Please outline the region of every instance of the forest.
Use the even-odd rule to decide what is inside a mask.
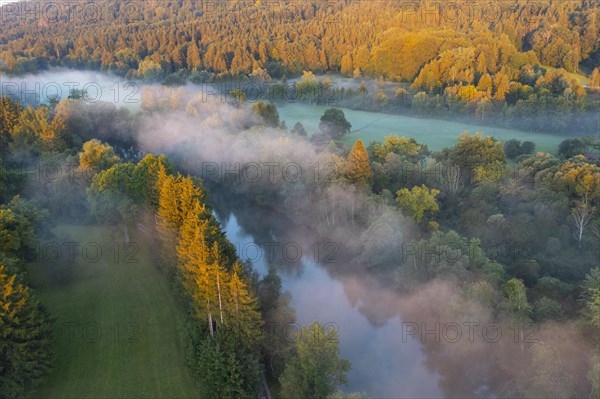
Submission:
[[[267,379],[283,397],[296,397],[306,375],[302,356],[315,356],[325,350],[331,361],[319,365],[323,385],[313,397],[328,397],[344,379],[349,366],[329,340],[296,341],[297,349],[287,340],[266,341],[263,327],[274,320],[295,320],[276,273],[260,278],[249,263],[239,258],[210,210],[205,184],[221,186],[231,196],[241,195],[289,215],[323,234],[340,242],[354,255],[347,259],[349,270],[366,267],[370,272],[394,280],[398,291],[410,292],[433,281],[452,282],[455,292],[443,318],[485,311],[491,320],[525,326],[564,326],[590,353],[553,369],[553,360],[568,357],[568,349],[558,343],[539,349],[536,345],[518,350],[523,362],[516,370],[502,369],[496,389],[506,395],[562,397],[594,395],[598,392],[598,317],[600,273],[598,266],[600,164],[591,154],[599,152],[597,138],[564,139],[555,155],[535,152],[534,143],[514,140],[503,143],[481,133],[460,135],[454,147],[434,152],[410,138],[391,135],[366,147],[359,139],[351,149],[338,141],[351,127],[340,109],[328,109],[320,119],[320,131],[309,138],[300,123],[290,131],[280,126],[276,106],[269,104],[239,105],[235,98],[219,112],[218,105],[200,101],[201,95],[169,102],[171,106],[147,99],[174,98],[172,88],[147,92],[143,109],[137,114],[104,105],[88,104],[82,99],[64,99],[53,107],[24,108],[4,96],[2,100],[2,232],[3,324],[3,354],[9,358],[3,369],[2,394],[10,398],[24,394],[51,369],[52,356],[49,344],[52,317],[28,287],[27,251],[35,240],[53,236],[50,226],[57,223],[99,223],[114,227],[120,242],[129,243],[130,228],[141,222],[156,231],[153,258],[171,284],[173,294],[187,311],[187,360],[206,397],[252,397],[260,387],[261,365],[269,364]],[[323,167],[308,179],[219,179],[202,173],[201,161],[211,159],[201,152],[191,156],[190,150],[216,134],[236,142],[220,144],[237,148],[256,162],[293,161],[307,169],[317,160]],[[179,127],[175,143],[156,121],[176,118],[196,125],[211,115],[211,109],[238,123],[239,134],[224,133],[213,125],[201,134]],[[40,161],[73,165],[73,172],[32,183],[32,171]],[[58,268],[54,278],[69,280],[69,270]],[[26,347],[15,346],[17,337],[26,337]],[[318,324],[310,327],[314,334],[326,334]],[[169,157],[151,154],[161,147]],[[307,382],[305,394],[317,388]],[[270,145],[278,146],[278,153],[267,150]]]
[[[600,398],[600,31],[597,3],[589,1],[518,0],[450,5],[425,1],[179,1],[71,2],[13,2],[0,6],[0,78],[14,79],[57,68],[100,71],[141,83],[140,103],[130,108],[103,101],[90,101],[85,90],[71,90],[68,96],[36,104],[0,89],[0,398],[75,397],[136,397],[354,399],[383,396],[413,396],[505,398]],[[367,141],[344,109],[436,119],[482,123],[482,131],[454,131],[451,145],[432,148],[402,127]],[[307,112],[314,128],[280,115],[291,99],[306,106],[325,106],[319,117]],[[249,240],[263,252],[276,243],[306,251],[292,259],[286,251],[268,259],[248,256],[241,246]],[[494,137],[494,126],[528,130],[527,139]],[[559,137],[557,148],[540,150],[536,133]],[[224,83],[222,96],[206,96],[203,83]],[[267,89],[256,99],[247,90],[257,84]],[[441,329],[442,340],[430,338],[433,325]],[[462,327],[462,339],[447,334]],[[377,390],[367,380],[387,383]],[[394,360],[406,367],[386,369]]]
[[[597,4],[589,1],[510,1],[441,4],[424,1],[309,1],[279,0],[226,2],[181,0],[177,1],[69,2],[63,1],[8,4],[2,8],[3,29],[0,35],[0,71],[13,74],[33,73],[54,66],[110,71],[134,79],[142,79],[176,85],[223,80],[285,81],[308,71],[318,74],[335,73],[361,80],[367,78],[406,83],[393,93],[376,86],[368,93],[366,85],[349,92],[338,87],[334,97],[354,107],[451,118],[468,116],[486,123],[565,133],[576,119],[581,132],[592,135],[597,127],[598,92],[600,85],[600,31]],[[315,90],[308,85],[303,91]]]

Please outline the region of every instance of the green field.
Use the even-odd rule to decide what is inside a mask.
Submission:
[[[386,136],[392,134],[400,136],[414,137],[417,141],[428,145],[430,150],[438,151],[445,147],[450,147],[454,145],[457,137],[465,131],[472,134],[479,131],[503,141],[514,138],[523,141],[533,141],[536,145],[536,151],[556,153],[558,146],[566,137],[557,135],[508,129],[433,119],[423,119],[400,115],[391,115],[382,113],[362,111],[341,108],[352,125],[352,133],[346,136],[342,141],[351,146],[359,137],[367,144],[373,141],[383,141]],[[277,106],[281,120],[285,120],[287,125],[290,130],[296,122],[300,121],[305,127],[309,135],[318,130],[318,126],[321,115],[331,106],[311,105],[294,103]]]
[[[39,258],[46,260],[29,266],[33,285],[42,303],[48,307],[55,320],[54,349],[57,355],[56,366],[35,396],[41,398],[194,398],[198,396],[192,374],[185,364],[183,319],[183,308],[174,300],[166,276],[150,261],[148,236],[133,230],[131,240],[140,248],[136,255],[132,247],[124,248],[122,231],[100,226],[62,226],[54,229],[57,238],[54,242],[61,244],[72,239],[81,243],[78,249],[74,251],[76,258],[69,279],[59,282],[51,273],[58,273],[57,268],[47,261],[49,255]],[[97,262],[88,261],[97,257],[94,242],[100,246],[102,253]],[[83,255],[83,246],[87,244],[87,260]],[[119,243],[120,249],[116,251],[115,242]]]

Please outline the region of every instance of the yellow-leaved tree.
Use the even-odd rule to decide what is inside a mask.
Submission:
[[[424,221],[428,221],[431,227],[437,227],[437,223],[431,219],[438,212],[439,208],[436,198],[439,195],[440,191],[436,189],[429,189],[427,186],[423,185],[421,187],[417,186],[413,187],[410,191],[405,188],[398,190],[396,200],[402,210],[410,216],[415,222],[420,223]]]
[[[358,139],[349,154],[346,165],[346,178],[352,183],[361,186],[366,186],[373,174],[370,163],[369,155],[363,145],[362,140]]]

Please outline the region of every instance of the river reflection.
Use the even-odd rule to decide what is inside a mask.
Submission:
[[[296,311],[298,324],[309,324],[316,320],[323,324],[329,324],[339,331],[341,354],[353,363],[349,376],[349,383],[343,390],[366,392],[372,397],[401,398],[440,398],[445,396],[438,386],[439,375],[427,368],[421,342],[407,335],[403,337],[401,319],[399,314],[401,296],[390,289],[383,287],[371,276],[365,273],[345,273],[341,251],[336,254],[336,258],[324,263],[316,256],[317,244],[328,244],[323,240],[318,239],[274,212],[258,207],[246,208],[237,204],[233,206],[220,199],[214,202],[216,215],[222,223],[229,240],[233,242],[241,255],[251,259],[256,270],[262,275],[266,274],[269,262],[277,265],[284,289],[290,292],[292,299],[291,305]],[[296,262],[297,251],[292,248],[302,248],[302,258]]]

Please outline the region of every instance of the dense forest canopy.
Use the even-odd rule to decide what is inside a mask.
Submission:
[[[2,9],[3,28],[0,37],[0,56],[5,70],[17,72],[33,71],[55,65],[102,68],[126,74],[143,76],[155,72],[170,74],[183,68],[234,74],[249,73],[258,68],[266,69],[271,75],[298,74],[304,70],[321,71],[340,71],[345,74],[359,73],[406,81],[413,81],[422,68],[446,52],[471,52],[471,56],[460,59],[479,74],[495,73],[505,66],[518,70],[522,65],[538,63],[575,72],[581,67],[590,71],[600,63],[600,47],[597,3],[585,0],[569,1],[506,1],[451,3],[420,1],[236,1],[180,1],[70,2],[28,2],[5,5]],[[455,73],[463,73],[466,67],[457,67]]]

